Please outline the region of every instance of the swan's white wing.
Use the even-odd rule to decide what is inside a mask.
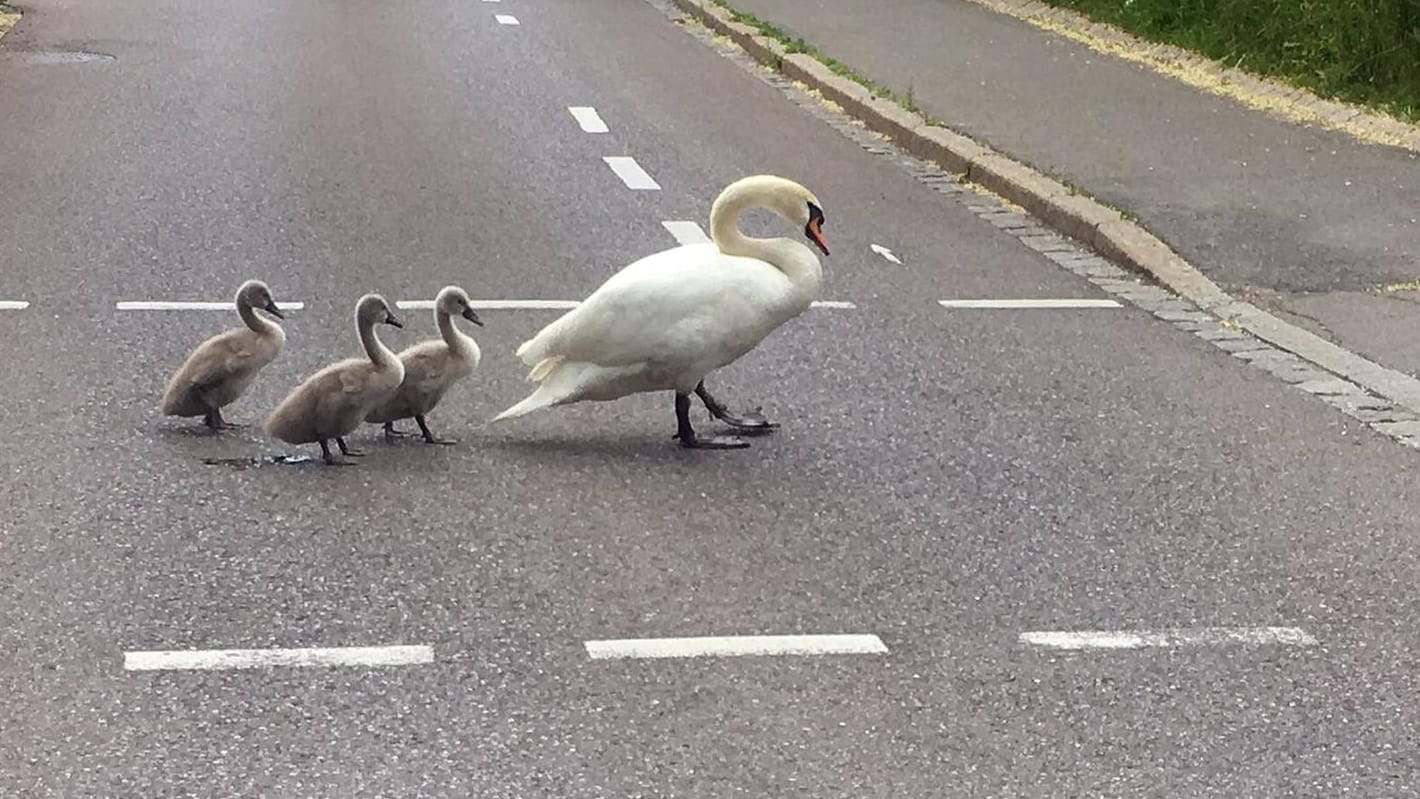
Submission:
[[[793,290],[789,280],[777,269],[764,261],[721,254],[713,244],[696,244],[666,250],[633,262],[608,280],[576,308],[548,326],[518,351],[529,365],[553,357],[611,367],[663,361],[682,346],[705,347],[707,337],[744,329],[746,324],[762,319]]]

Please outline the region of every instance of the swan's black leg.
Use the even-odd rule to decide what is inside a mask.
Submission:
[[[452,445],[458,443],[454,440],[436,438],[431,432],[428,427],[425,419],[422,414],[416,414],[414,417],[427,443],[443,445]]]
[[[342,454],[348,457],[361,457],[366,454],[362,451],[349,448],[342,437],[336,437],[335,440]]]
[[[779,424],[768,421],[758,409],[741,415],[732,413],[709,393],[702,380],[695,388],[695,392],[714,418],[746,433],[763,433],[777,428]]]
[[[394,426],[394,421],[384,423],[383,428],[386,438],[398,438],[407,437],[413,434],[398,430]]]
[[[690,400],[689,395],[677,392],[675,396],[675,408],[677,417],[678,431],[675,436],[680,442],[683,447],[692,448],[719,449],[726,449],[745,448],[749,446],[748,442],[732,436],[716,436],[708,439],[700,438],[695,432],[689,419]]]

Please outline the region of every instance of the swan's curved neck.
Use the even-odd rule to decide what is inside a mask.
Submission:
[[[238,301],[237,308],[240,317],[248,328],[264,336],[280,336],[283,332],[280,326],[274,322],[259,315],[254,307],[247,303]]]
[[[375,331],[375,325],[373,321],[366,323],[357,320],[359,336],[363,347],[367,355],[376,366],[383,368],[389,368],[397,361],[397,357],[379,338]]]
[[[743,212],[750,208],[764,206],[764,202],[755,192],[732,189],[721,194],[713,204],[710,216],[711,238],[721,252],[731,255],[759,258],[766,240],[747,236],[739,230],[739,219]]]
[[[473,338],[459,330],[453,319],[448,313],[436,308],[435,314],[437,326],[443,340],[450,349],[461,357],[476,362],[481,358],[481,352]]]
[[[816,294],[822,274],[821,265],[816,255],[805,245],[788,238],[759,238],[746,235],[739,230],[739,218],[744,211],[754,207],[773,209],[762,186],[731,187],[720,195],[712,207],[710,218],[711,238],[719,250],[726,255],[754,258],[768,262],[783,271],[797,287],[806,292]]]

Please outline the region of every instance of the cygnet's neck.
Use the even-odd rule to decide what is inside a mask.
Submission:
[[[437,326],[443,340],[453,353],[462,359],[469,361],[476,366],[481,358],[481,351],[474,339],[458,329],[451,315],[436,306],[435,314]]]
[[[362,345],[367,355],[374,364],[382,369],[389,368],[398,362],[397,356],[381,341],[375,331],[375,321],[367,321],[357,319],[357,327]]]
[[[260,335],[284,340],[284,331],[279,324],[258,314],[255,308],[249,303],[238,299],[237,308],[240,317],[247,327]]]

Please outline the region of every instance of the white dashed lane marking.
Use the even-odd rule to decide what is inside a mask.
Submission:
[[[569,111],[584,132],[591,133],[608,133],[609,129],[594,107],[567,107]]]
[[[1210,628],[1128,631],[1086,631],[1024,632],[1018,638],[1023,643],[1044,648],[1069,650],[1100,649],[1107,650],[1240,644],[1307,646],[1316,645],[1316,639],[1299,628],[1289,627],[1218,627]]]
[[[231,301],[118,301],[115,306],[117,310],[134,311],[198,310],[235,310],[235,303]],[[304,308],[304,304],[300,302],[289,302],[277,300],[277,306],[281,311],[292,310],[300,310]]]
[[[504,25],[511,25],[515,26],[520,24],[515,16],[503,14],[499,14],[494,17],[498,23]]]
[[[23,310],[28,308],[30,304],[28,301],[0,300],[0,310]]]
[[[632,157],[620,156],[610,156],[602,158],[628,188],[635,190],[660,190],[660,186]]]
[[[579,301],[561,300],[535,300],[531,299],[523,300],[514,299],[512,300],[470,300],[470,306],[476,309],[484,310],[566,310],[574,308],[578,305]],[[401,309],[433,309],[433,300],[401,300],[396,302],[396,306]]]
[[[682,245],[701,243],[712,241],[696,221],[684,220],[668,220],[661,223],[666,230]]]
[[[519,299],[506,300],[470,300],[470,306],[477,310],[569,310],[578,306],[581,301],[564,300]],[[398,300],[395,304],[397,308],[407,310],[425,310],[433,308],[433,300]],[[820,301],[812,303],[812,308],[829,309],[853,309],[857,307],[854,303],[845,301]]]
[[[270,649],[132,651],[124,653],[124,669],[130,671],[180,670],[225,670],[276,667],[320,667],[353,666],[379,667],[428,664],[433,662],[434,656],[430,646],[398,646]]]
[[[1101,308],[1122,308],[1120,303],[1111,299],[1094,299],[1068,298],[1066,299],[983,299],[939,300],[939,305],[945,308],[958,309],[1004,309],[1011,310],[1034,309],[1078,309]]]
[[[885,654],[889,651],[876,635],[764,635],[750,636],[601,640],[584,642],[587,653],[591,659],[651,658],[680,658],[703,657],[859,654]]]

